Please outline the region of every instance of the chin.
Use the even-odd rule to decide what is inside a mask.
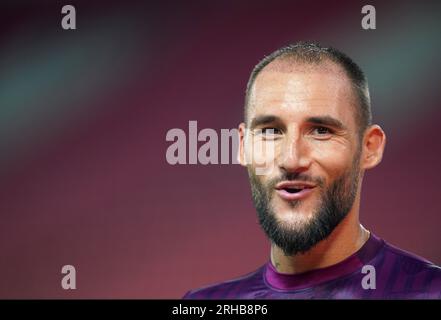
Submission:
[[[276,217],[278,221],[284,224],[288,224],[291,226],[297,226],[301,225],[302,226],[304,225],[313,218],[313,213],[309,210],[302,210],[302,208],[291,208],[287,209],[281,210],[276,213]]]
[[[273,206],[276,217],[280,219],[287,219],[285,218],[300,220],[311,219],[315,212],[317,212],[317,206],[314,206],[312,202],[308,199],[309,200],[302,200],[297,203],[290,203],[284,200],[278,201],[278,203]]]

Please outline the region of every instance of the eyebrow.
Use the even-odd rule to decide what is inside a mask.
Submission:
[[[255,128],[255,127],[272,123],[281,122],[281,120],[279,117],[272,115],[263,115],[253,118],[250,125],[251,128]]]
[[[339,120],[330,116],[321,116],[317,117],[310,117],[305,121],[314,124],[328,126],[338,129],[343,130],[347,130],[346,126]]]
[[[326,115],[327,116],[317,116],[306,118],[306,122],[313,124],[327,126],[342,130],[347,130],[347,127],[339,120],[330,116]],[[270,115],[262,115],[256,117],[251,121],[250,128],[253,128],[264,125],[284,122],[278,116]]]

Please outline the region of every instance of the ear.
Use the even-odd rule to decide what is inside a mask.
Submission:
[[[364,135],[362,149],[363,147],[362,154],[361,165],[363,169],[369,169],[374,167],[380,163],[382,159],[385,147],[386,141],[386,136],[382,128],[378,125],[371,125],[366,131]]]
[[[245,138],[246,132],[245,123],[241,122],[238,128],[239,138],[239,151],[237,157],[238,162],[243,166],[246,166],[245,145]]]

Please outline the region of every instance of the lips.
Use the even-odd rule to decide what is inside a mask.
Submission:
[[[285,181],[276,185],[275,189],[277,193],[281,198],[289,201],[302,199],[306,198],[310,194],[311,194],[316,185],[308,182],[302,181]]]

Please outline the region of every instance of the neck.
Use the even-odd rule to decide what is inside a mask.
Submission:
[[[295,274],[326,267],[333,265],[345,259],[360,249],[369,237],[369,232],[359,223],[358,214],[358,205],[354,207],[343,220],[332,232],[327,238],[321,241],[308,251],[304,253],[291,256],[286,256],[281,249],[274,244],[271,247],[271,260],[278,272],[290,274]]]

